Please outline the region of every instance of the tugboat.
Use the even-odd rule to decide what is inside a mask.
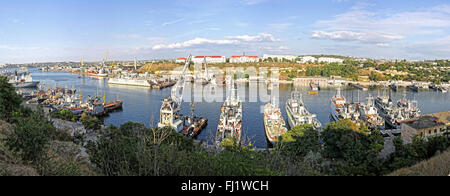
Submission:
[[[185,127],[181,132],[184,136],[196,139],[201,132],[207,125],[208,119],[206,118],[198,118],[192,117],[193,119],[191,125]]]
[[[273,145],[280,140],[278,138],[288,131],[286,127],[286,124],[282,117],[280,109],[276,106],[275,100],[273,99],[272,103],[268,103],[264,108],[264,124],[265,128],[266,136],[269,142]]]
[[[161,120],[159,124],[158,123],[158,128],[162,128],[167,127],[173,128],[175,131],[180,132],[183,128],[183,120],[177,115],[177,111],[179,111],[179,107],[177,103],[170,97],[166,97],[163,101],[160,111],[160,118]]]
[[[223,105],[221,109],[221,113],[217,130],[216,137],[216,144],[220,144],[222,141],[227,140],[230,136],[235,139],[236,143],[241,143],[242,127],[242,102],[236,94],[236,91],[234,82],[230,77],[228,84],[228,90],[231,94],[226,100]]]
[[[322,127],[322,125],[315,115],[310,113],[305,106],[300,93],[296,90],[296,91],[292,92],[291,99],[288,100],[286,104],[286,110],[288,117],[288,123],[291,129],[295,127],[300,125],[307,124],[313,125],[314,128],[318,130]]]

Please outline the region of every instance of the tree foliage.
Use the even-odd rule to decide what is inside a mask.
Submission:
[[[6,77],[0,76],[0,119],[4,120],[9,121],[13,113],[19,109],[22,102],[22,98],[15,92],[15,88],[10,84],[8,82]]]

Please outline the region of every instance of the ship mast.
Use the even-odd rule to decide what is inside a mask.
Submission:
[[[134,67],[136,71],[137,69],[137,61],[135,56],[134,58]]]

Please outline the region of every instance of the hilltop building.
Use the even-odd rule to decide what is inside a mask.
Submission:
[[[195,64],[204,63],[204,59],[206,58],[207,63],[213,64],[216,63],[226,63],[226,58],[225,56],[195,56],[193,57],[193,61]]]
[[[342,59],[336,58],[322,57],[318,59],[319,64],[320,63],[322,62],[331,63],[342,63],[345,61]]]
[[[176,63],[186,63],[186,60],[188,59],[184,58],[178,58],[177,60],[176,58]]]
[[[279,62],[283,60],[284,59],[291,61],[295,61],[298,57],[297,56],[289,55],[276,55],[264,54],[263,58],[264,60],[271,59],[273,60],[278,59]]]
[[[436,113],[422,116],[418,118],[409,120],[403,123],[402,124],[402,137],[403,141],[407,143],[411,143],[414,137],[418,136],[425,139],[429,137],[437,136],[441,136],[445,134],[449,134],[450,122],[450,111],[446,111],[448,112]]]
[[[312,63],[316,62],[318,60],[314,57],[310,56],[304,56],[306,57],[302,57],[300,62],[303,63],[311,62]]]
[[[246,56],[245,52],[243,55],[244,56],[232,56],[230,59],[230,63],[244,63],[259,62],[259,57],[257,56]]]

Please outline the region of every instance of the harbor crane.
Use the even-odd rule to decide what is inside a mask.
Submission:
[[[192,55],[189,55],[187,59],[186,63],[180,75],[179,79],[171,91],[171,96],[164,98],[160,111],[160,123],[158,123],[158,128],[170,127],[179,132],[183,129],[183,121],[180,116],[179,111],[180,113],[183,96],[183,91],[185,83],[186,74],[190,66],[190,63],[192,59]]]

